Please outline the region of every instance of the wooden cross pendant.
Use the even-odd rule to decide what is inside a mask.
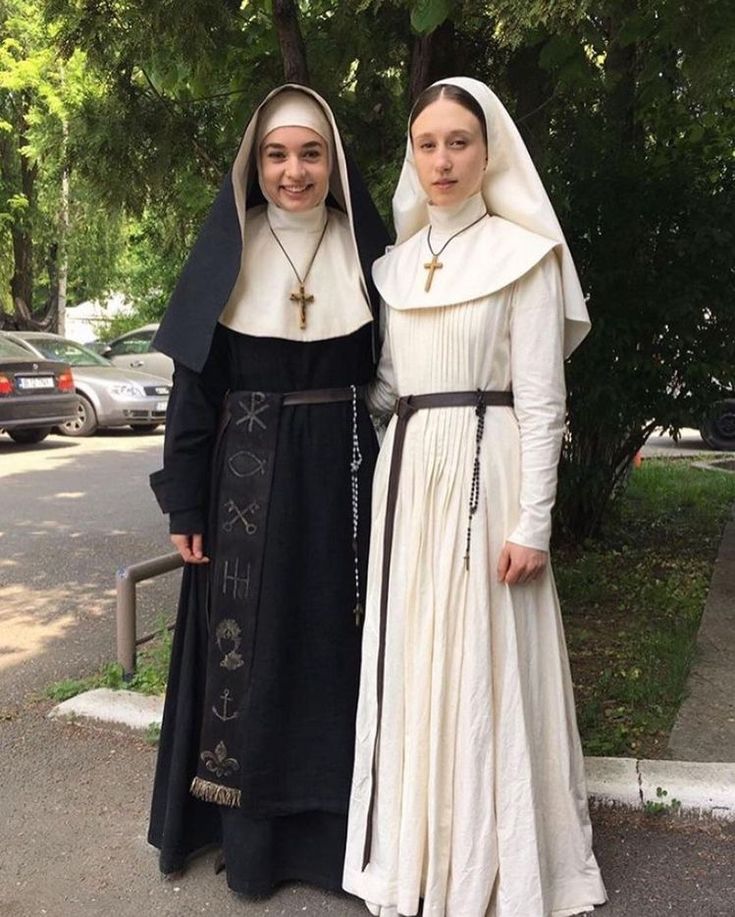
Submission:
[[[435,271],[439,269],[443,268],[443,264],[438,260],[438,255],[433,255],[431,262],[424,264],[424,268],[429,272],[427,276],[425,287],[425,293],[430,291]]]
[[[299,304],[300,312],[300,328],[302,329],[306,328],[306,306],[314,302],[314,296],[306,294],[304,284],[300,282],[298,294],[295,292],[291,294],[290,299],[293,302]]]

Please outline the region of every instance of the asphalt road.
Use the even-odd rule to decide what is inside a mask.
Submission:
[[[45,687],[59,679],[87,674],[114,657],[114,574],[117,567],[170,550],[163,520],[147,488],[147,475],[159,465],[162,437],[115,433],[78,441],[52,437],[39,447],[18,447],[0,435],[0,879],[1,917],[108,917],[216,915],[246,917],[257,915],[367,915],[362,903],[302,886],[288,886],[266,901],[244,901],[229,893],[222,875],[213,875],[211,854],[198,859],[177,883],[160,880],[155,853],[144,842],[155,749],[129,733],[45,719],[50,703],[42,698]],[[612,917],[732,917],[735,913],[735,826],[611,811],[595,813],[595,846],[611,900],[600,913]],[[148,584],[141,598],[141,628],[151,625],[160,614],[173,612],[178,573]]]
[[[172,550],[163,518],[147,485],[148,474],[160,466],[163,432],[145,436],[122,430],[83,439],[52,436],[37,446],[17,446],[5,435],[0,435],[0,687],[5,701],[18,702],[30,691],[40,691],[59,679],[87,674],[114,657],[115,572],[119,567]],[[140,630],[155,624],[162,614],[173,615],[178,573],[140,585]]]

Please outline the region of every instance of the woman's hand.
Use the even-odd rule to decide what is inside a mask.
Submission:
[[[526,583],[538,578],[546,567],[548,560],[548,553],[546,552],[516,544],[512,542],[506,542],[500,554],[497,570],[499,582],[510,585]]]
[[[183,534],[172,534],[170,537],[171,541],[185,562],[188,563],[201,564],[209,562],[209,558],[203,555],[203,538],[202,534],[185,535]]]

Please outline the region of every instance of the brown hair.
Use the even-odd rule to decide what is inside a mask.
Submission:
[[[486,119],[483,110],[475,98],[465,90],[458,86],[440,83],[427,88],[418,96],[412,108],[409,120],[409,134],[417,117],[431,104],[441,98],[446,98],[462,106],[476,117],[480,125],[484,142],[487,149],[488,144]]]

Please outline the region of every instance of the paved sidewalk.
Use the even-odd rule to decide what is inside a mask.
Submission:
[[[669,741],[668,757],[686,761],[735,762],[735,516],[725,527],[698,636],[696,656],[688,684],[688,695],[681,707]]]
[[[269,900],[252,902],[237,898],[227,888],[223,875],[214,876],[211,853],[198,858],[178,882],[160,880],[155,853],[145,842],[149,797],[156,751],[133,734],[64,723],[46,718],[48,705],[40,703],[20,709],[17,716],[0,722],[3,774],[0,815],[4,841],[0,848],[0,914],[4,917],[142,917],[193,917],[204,913],[216,917],[296,917],[326,915],[333,917],[368,917],[361,902],[298,885],[285,886]],[[593,812],[596,849],[610,897],[610,904],[600,911],[601,917],[731,917],[735,912],[735,824],[711,820],[691,820],[602,808]]]

